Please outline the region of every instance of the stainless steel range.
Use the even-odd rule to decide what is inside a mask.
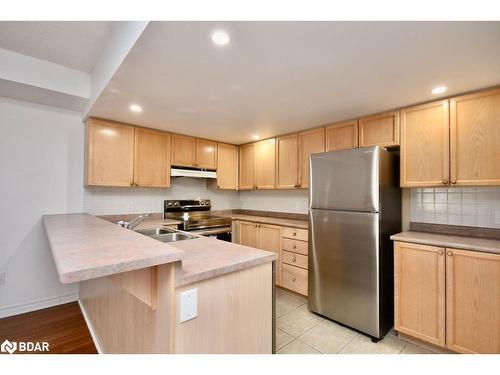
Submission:
[[[164,218],[168,219],[179,220],[183,223],[179,224],[179,229],[185,231],[196,234],[215,238],[231,242],[231,219],[211,214],[211,203],[209,199],[201,200],[164,200]]]

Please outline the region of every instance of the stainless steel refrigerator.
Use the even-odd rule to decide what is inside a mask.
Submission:
[[[383,337],[393,324],[393,250],[389,236],[401,231],[401,190],[399,186],[399,157],[381,148],[377,146],[341,151],[335,151],[310,155],[309,224],[309,249],[308,306],[310,310],[369,335],[375,341]]]

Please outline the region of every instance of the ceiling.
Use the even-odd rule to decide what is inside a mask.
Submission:
[[[0,48],[5,49],[89,73],[94,67],[106,41],[108,35],[111,30],[113,22],[85,21],[72,22],[40,21],[36,22],[4,21],[0,23]]]
[[[152,22],[146,29],[92,109],[90,115],[161,129],[240,144],[251,141],[254,133],[263,138],[438,98],[430,93],[432,87],[444,84],[450,89],[443,96],[464,92],[500,83],[500,22],[239,22]],[[231,37],[230,45],[223,47],[214,45],[210,39],[211,31],[220,28],[227,30]],[[132,102],[143,106],[143,113],[132,113],[128,108]]]

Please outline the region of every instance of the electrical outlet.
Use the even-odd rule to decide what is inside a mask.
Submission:
[[[0,274],[0,285],[4,285],[5,283],[5,276],[6,272],[5,271],[1,271]]]
[[[495,209],[495,224],[500,224],[500,209]]]
[[[180,323],[196,318],[197,316],[197,288],[191,289],[181,293],[180,296]]]

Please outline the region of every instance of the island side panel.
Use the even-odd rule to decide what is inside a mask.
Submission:
[[[176,288],[175,295],[175,353],[227,353],[272,354],[273,307],[272,296],[273,285],[272,262],[267,263]],[[197,317],[186,322],[180,323],[180,293],[197,287]]]
[[[110,276],[80,282],[80,304],[87,320],[89,327],[93,332],[102,353],[173,353],[173,312],[175,293],[175,273],[176,263],[171,263]]]

